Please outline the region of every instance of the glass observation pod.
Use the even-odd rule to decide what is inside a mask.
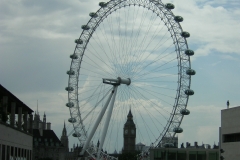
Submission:
[[[75,71],[70,70],[66,72],[68,75],[75,75]]]
[[[186,69],[186,74],[189,75],[195,75],[196,73],[196,71],[192,69],[188,69],[187,71]]]
[[[174,144],[172,143],[166,143],[162,146],[164,146],[164,148],[174,148]]]
[[[71,123],[75,123],[76,121],[76,119],[74,118],[70,118],[67,120]]]
[[[174,19],[176,22],[182,22],[183,21],[183,17],[179,16],[175,16]]]
[[[100,1],[99,6],[104,7],[108,6],[107,5],[107,3],[103,2],[101,2]]]
[[[87,25],[83,25],[80,27],[84,30],[89,30],[91,28]]]
[[[74,103],[73,102],[69,102],[65,104],[67,105],[66,106],[70,108],[74,107]]]
[[[189,33],[185,31],[184,30],[181,34],[181,36],[185,38],[189,38],[190,37],[190,33]]]
[[[173,129],[173,132],[178,133],[182,133],[183,131],[183,129],[181,127],[177,127]]]
[[[65,90],[68,91],[73,91],[75,89],[72,87],[66,87]]]
[[[72,136],[75,137],[80,137],[81,136],[80,133],[73,133]]]
[[[182,115],[189,115],[190,113],[191,112],[187,109],[181,109],[180,112]]]
[[[72,54],[71,56],[70,54],[70,58],[75,59],[79,58],[78,57],[76,54]]]
[[[188,95],[193,95],[194,93],[194,91],[190,89],[186,89],[188,90],[185,90],[185,94]]]
[[[88,14],[90,15],[89,16],[93,18],[94,18],[98,17],[97,13],[92,12]]]
[[[75,42],[77,44],[83,44],[83,41],[80,39],[76,39]]]
[[[170,9],[170,10],[175,8],[175,7],[172,3],[168,3],[164,5],[166,6],[165,7],[168,9]]]
[[[187,49],[185,52],[186,55],[190,56],[194,55],[194,51]]]

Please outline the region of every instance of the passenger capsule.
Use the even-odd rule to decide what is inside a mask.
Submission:
[[[100,1],[99,6],[103,7],[103,8],[107,6],[107,3],[103,2],[101,2]]]
[[[176,22],[182,22],[183,21],[183,17],[179,16],[175,16],[174,19]]]
[[[66,106],[70,108],[74,107],[74,103],[73,102],[69,102],[65,104],[67,105]]]
[[[92,12],[88,15],[93,18],[94,18],[98,17],[97,13]]]
[[[75,123],[76,121],[76,119],[74,118],[70,118],[67,120],[71,123]]]
[[[189,115],[190,113],[191,112],[187,109],[181,109],[180,112],[182,115]]]
[[[80,39],[76,39],[75,42],[77,44],[83,44],[83,41]]]
[[[164,146],[164,148],[174,148],[174,144],[172,143],[166,143],[162,146]]]
[[[192,69],[188,69],[187,71],[186,69],[186,74],[189,75],[195,75],[196,73],[196,71]]]
[[[66,72],[68,75],[75,75],[75,71],[71,70],[70,70]]]
[[[183,129],[181,127],[177,127],[173,129],[173,132],[178,133],[182,133],[183,131]]]
[[[90,27],[86,25],[82,25],[81,28],[84,30],[89,30],[90,28]]]
[[[78,56],[76,54],[72,54],[71,56],[70,54],[70,58],[74,59],[78,59]]]
[[[73,91],[75,89],[72,87],[66,87],[65,90],[68,91]]]
[[[75,137],[80,137],[81,136],[80,133],[73,133],[72,136]]]
[[[186,38],[190,37],[190,33],[183,31],[181,34],[182,37]]]
[[[185,94],[188,95],[194,95],[194,91],[190,89],[186,89],[188,90],[185,90]]]
[[[170,10],[175,8],[175,6],[171,3],[167,3],[166,5],[165,3],[165,7]]]
[[[187,49],[185,52],[186,55],[190,56],[194,55],[194,51]]]

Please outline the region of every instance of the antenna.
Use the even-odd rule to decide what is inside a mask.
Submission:
[[[39,116],[38,107],[38,99],[37,102],[37,113]]]

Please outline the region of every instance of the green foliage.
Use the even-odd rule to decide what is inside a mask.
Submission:
[[[41,158],[38,160],[54,160],[51,158]]]

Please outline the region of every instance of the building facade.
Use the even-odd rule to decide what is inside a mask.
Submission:
[[[163,137],[160,145],[162,147],[164,147],[165,144],[171,143],[175,146],[174,147],[178,148],[178,137]]]
[[[38,110],[34,115],[33,126],[33,160],[37,160],[43,158],[49,158],[53,160],[65,160],[67,155],[69,151],[68,148],[68,141],[67,132],[65,127],[65,123],[64,122],[63,132],[62,130],[61,142],[52,129],[51,131],[51,123],[47,123],[46,120],[46,115],[44,112],[43,119],[42,121],[40,117]]]
[[[230,159],[231,160],[235,160],[240,159],[240,106],[237,107],[229,108],[222,110],[221,111],[221,121],[220,134],[220,148],[224,150],[224,153],[221,153],[221,157],[222,155],[226,160]]]
[[[196,148],[153,148],[155,149],[150,149],[150,160],[219,160],[219,149],[214,149]]]
[[[32,125],[32,118],[33,118],[32,114],[33,110],[32,110],[15,96],[9,91],[1,85],[0,86],[0,159],[2,160],[23,159],[28,160],[32,160],[32,128],[27,126]]]

